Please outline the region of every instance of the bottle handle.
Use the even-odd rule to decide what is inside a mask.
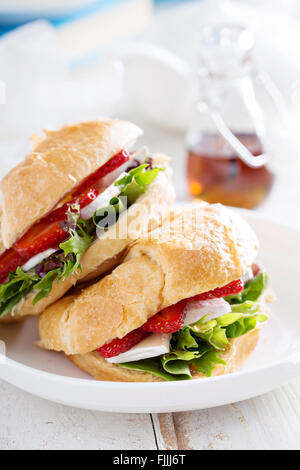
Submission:
[[[215,109],[209,110],[210,116],[216,127],[219,132],[223,137],[235,151],[246,165],[252,168],[260,168],[266,165],[268,161],[268,156],[264,153],[260,154],[262,155],[255,156],[251,153],[245,145],[234,135],[225,122],[219,111]]]
[[[286,120],[288,116],[288,111],[286,103],[284,98],[279,88],[275,84],[271,78],[268,73],[263,71],[257,74],[257,80],[261,85],[265,92],[270,98],[279,117],[281,121],[282,126],[285,127]]]

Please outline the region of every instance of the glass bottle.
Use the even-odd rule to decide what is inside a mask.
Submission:
[[[261,81],[261,76],[256,73],[252,57],[254,39],[251,33],[242,26],[224,26],[208,27],[200,33],[201,55],[201,63],[199,71],[200,91],[201,97],[197,104],[193,121],[187,136],[187,178],[190,195],[211,203],[220,202],[227,205],[249,208],[254,208],[262,202],[271,190],[274,180],[274,174],[271,169],[271,159],[266,150],[267,137],[265,112],[257,97],[256,85],[260,82],[271,98],[279,112],[281,104],[279,92],[270,80]]]

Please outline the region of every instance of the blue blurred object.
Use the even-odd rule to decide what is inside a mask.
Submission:
[[[40,7],[38,7],[36,2],[34,6],[29,5],[24,0],[24,6],[22,7],[18,1],[15,5],[13,1],[5,0],[0,3],[0,23],[4,25],[16,26],[39,19],[55,20],[70,16],[77,13],[84,13],[92,8],[97,8],[101,5],[113,3],[109,0],[77,0],[73,2],[62,0],[61,2],[43,1]]]
[[[43,2],[43,8],[38,9],[28,6],[23,8],[14,6],[12,0],[8,0],[0,3],[0,36],[22,25],[35,20],[42,19],[50,21],[54,27],[58,27],[89,17],[109,8],[128,3],[130,0],[78,0],[74,2],[69,2],[62,1],[54,5],[52,1]],[[198,1],[200,0],[152,0],[155,6],[166,5],[170,6],[185,2]]]
[[[39,4],[43,6],[39,12],[28,7],[26,14],[22,15],[23,9],[12,0],[12,6],[11,10],[4,4],[8,4],[9,0],[0,1],[0,36],[6,33],[12,33],[25,25],[35,24],[37,20],[48,21],[56,30],[56,36],[62,49],[69,57],[72,66],[81,66],[96,60],[109,48],[130,40],[142,32],[149,24],[153,16],[153,0],[71,0],[52,0],[53,9],[49,8],[50,0],[45,0]],[[64,14],[68,5],[68,16]],[[24,4],[28,0],[23,0]],[[7,15],[10,10],[11,15]]]
[[[174,6],[175,4],[191,2],[202,1],[200,0],[154,0],[154,4],[156,5],[165,4],[169,4],[170,7],[172,3]]]
[[[44,7],[39,9],[27,7],[23,9],[10,7],[10,2],[7,2],[7,7],[0,5],[0,36],[26,23],[39,19],[45,19],[50,21],[54,27],[58,27],[71,23],[98,13],[102,10],[106,10],[119,4],[126,4],[129,0],[80,0],[74,3],[66,2],[61,2],[54,7],[53,2],[48,1],[49,7],[44,2]]]

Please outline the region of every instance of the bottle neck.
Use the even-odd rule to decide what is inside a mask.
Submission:
[[[257,99],[255,90],[254,77],[245,74],[234,79],[223,78],[205,79],[201,78],[199,82],[199,98],[197,106],[197,110],[201,119],[206,115],[209,120],[212,115],[218,113],[221,115],[226,125],[235,133],[247,133],[256,134],[264,142],[266,134],[265,123],[265,117],[263,109]]]

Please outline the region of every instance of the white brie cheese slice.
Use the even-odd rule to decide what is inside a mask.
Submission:
[[[26,272],[28,271],[39,264],[40,263],[45,259],[47,258],[57,251],[57,247],[56,249],[49,249],[34,256],[27,261],[21,268],[22,270]]]
[[[252,269],[251,268],[246,271],[246,273],[241,277],[243,278],[241,278],[244,283],[244,284],[248,281],[254,278]]]
[[[218,317],[231,312],[231,307],[229,303],[222,298],[216,298],[216,299],[197,301],[189,301],[187,304],[187,314],[184,322],[184,326],[186,326],[195,323],[200,320],[203,316],[209,315],[207,321],[211,320]]]
[[[97,210],[105,207],[109,205],[110,200],[114,197],[119,196],[120,192],[120,186],[114,186],[114,182],[124,177],[127,174],[124,172],[109,186],[92,202],[81,210],[81,217],[86,220],[90,219],[94,214]]]
[[[121,363],[128,362],[137,361],[148,358],[159,356],[170,352],[170,343],[171,335],[159,334],[151,334],[135,346],[128,351],[117,356],[110,358],[105,359],[111,363]]]

